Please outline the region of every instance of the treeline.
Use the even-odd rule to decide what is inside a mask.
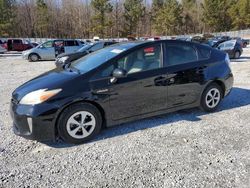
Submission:
[[[102,38],[110,38],[125,37],[129,35],[136,36],[172,35],[211,32],[215,32],[250,28],[250,0],[154,0],[0,0],[0,37],[21,37],[72,38],[91,38],[94,36],[98,36]]]

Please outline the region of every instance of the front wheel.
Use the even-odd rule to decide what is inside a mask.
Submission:
[[[220,103],[222,98],[222,90],[220,86],[218,84],[214,83],[210,85],[205,89],[205,90],[202,95],[201,102],[201,106],[202,110],[209,112],[214,112]]]
[[[29,59],[30,62],[35,62],[39,60],[39,56],[36,54],[30,54],[28,59]]]
[[[69,143],[77,144],[84,143],[84,142],[89,140],[99,133],[101,129],[102,122],[102,118],[100,113],[98,109],[94,106],[90,104],[86,103],[82,103],[80,104],[76,104],[67,108],[61,115],[58,122],[58,128],[59,136],[65,141]]]

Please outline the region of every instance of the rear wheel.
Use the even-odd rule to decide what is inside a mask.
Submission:
[[[209,112],[215,111],[221,101],[222,97],[222,90],[220,86],[218,84],[214,83],[210,85],[205,89],[205,90],[202,95],[201,104],[202,111],[203,110]]]
[[[80,103],[82,104],[78,104],[68,107],[61,115],[58,122],[58,128],[59,136],[65,141],[69,143],[78,144],[82,143],[89,140],[99,133],[101,129],[102,122],[102,118],[100,113],[98,109],[94,106],[90,104],[86,103]]]
[[[239,59],[241,54],[239,51],[236,51],[234,55],[235,60],[236,59]]]
[[[29,59],[30,62],[35,62],[39,60],[39,56],[36,54],[30,54],[28,59]]]

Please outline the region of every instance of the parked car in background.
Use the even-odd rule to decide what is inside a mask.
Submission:
[[[7,50],[0,45],[0,53],[5,53]]]
[[[7,46],[7,50],[10,51],[23,51],[33,48],[34,46],[29,40],[19,39],[8,39],[6,44]]]
[[[11,104],[11,114],[13,121],[13,129],[16,134],[29,139],[42,140],[52,140],[58,137],[62,138],[66,142],[78,144],[89,140],[98,134],[104,126],[108,127],[126,122],[163,114],[189,108],[199,107],[205,111],[210,112],[215,111],[223,98],[229,94],[233,85],[233,75],[229,65],[230,61],[227,54],[218,50],[195,43],[173,40],[162,40],[147,42],[132,42],[120,43],[104,48],[72,62],[69,67],[59,67],[31,80],[19,87],[12,93]]]
[[[238,43],[237,40],[230,40],[225,42],[224,42],[220,44],[217,48],[220,50],[225,52],[228,53],[229,57],[232,58],[236,59],[240,58],[240,57],[242,54],[243,50],[241,44]]]
[[[41,44],[34,48],[23,52],[22,54],[23,58],[29,60],[29,61],[48,60],[55,60],[56,57],[61,54],[67,54],[75,52],[83,46],[81,42],[78,40],[70,39],[66,39],[68,40],[50,40]]]
[[[86,55],[90,53],[94,52],[98,50],[114,44],[118,42],[110,41],[101,41],[99,42],[88,44],[79,49],[77,52],[72,53],[68,53],[62,54],[57,56],[55,64],[57,65],[55,66],[63,66]]]

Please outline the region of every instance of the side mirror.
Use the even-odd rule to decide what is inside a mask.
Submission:
[[[120,68],[117,68],[113,70],[112,75],[113,76],[110,80],[111,83],[115,83],[119,77],[120,78],[127,76],[126,75],[126,71],[125,70]]]
[[[120,68],[117,68],[113,70],[112,76],[116,78],[121,78],[126,76],[126,71],[125,70]]]

